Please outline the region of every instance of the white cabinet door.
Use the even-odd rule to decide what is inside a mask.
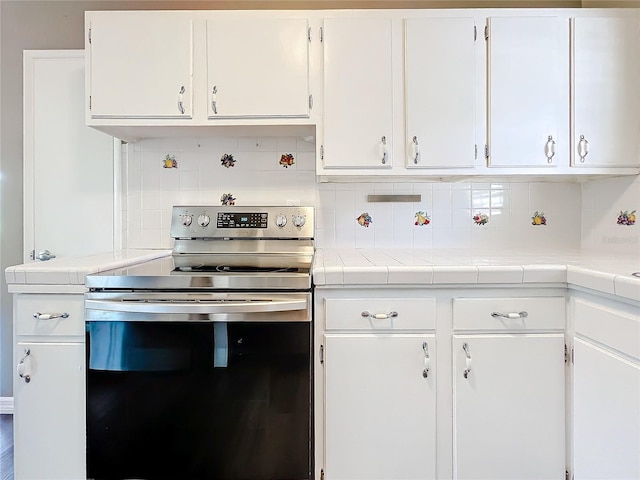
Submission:
[[[572,166],[640,166],[640,75],[640,27],[638,12],[631,10],[625,18],[572,18],[573,97]]]
[[[405,20],[405,77],[406,99],[406,142],[408,155],[407,167],[470,167],[474,165],[476,142],[476,116],[475,31],[475,18],[413,18]]]
[[[101,12],[95,15],[87,13],[88,42],[87,46],[90,51],[90,61],[87,66],[91,74],[87,92],[90,96],[90,118],[192,118],[192,103],[193,21],[185,12],[138,12]]]
[[[640,478],[640,365],[582,339],[576,339],[574,346],[575,357],[574,374],[574,472],[576,480],[599,479],[623,480]]]
[[[560,42],[559,29],[559,19],[555,17],[506,17],[488,19],[489,36],[488,41],[488,121],[487,132],[489,151],[488,166],[509,167],[550,167],[567,163],[567,138],[560,138],[561,122],[567,123],[567,106],[561,103],[561,92],[569,88],[561,82],[562,60],[567,64],[568,38]]]
[[[433,335],[371,334],[348,335],[331,334],[325,336],[325,439],[325,478],[333,480],[398,480],[435,479],[436,454],[435,341]],[[427,377],[423,375],[425,367],[425,347],[432,362]]]
[[[392,36],[392,21],[388,18],[356,18],[342,17],[325,19],[323,24],[324,50],[324,77],[323,164],[325,168],[391,168],[393,113]]]
[[[85,56],[82,50],[52,51],[24,51],[24,262],[32,261],[31,252],[39,253],[48,250],[58,257],[83,255],[114,250],[114,149],[113,138],[85,125],[84,108],[84,88]]]
[[[454,375],[454,478],[472,480],[565,479],[565,386],[564,334],[489,334],[485,335],[453,335]],[[465,378],[465,369],[471,369]]]
[[[29,383],[17,376],[14,385],[15,414],[14,419],[14,455],[16,480],[78,480],[86,478],[85,457],[85,351],[83,343],[47,343],[18,341],[16,351],[16,364],[25,356],[25,348],[30,352],[23,361],[24,375],[29,375]]]
[[[308,22],[305,18],[207,20],[207,60],[208,118],[245,117],[309,117],[309,43]]]

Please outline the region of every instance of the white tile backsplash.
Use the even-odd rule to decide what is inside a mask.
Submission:
[[[639,209],[640,182],[628,178],[603,180],[582,185],[573,183],[428,183],[317,183],[315,173],[315,143],[309,139],[290,137],[187,137],[144,140],[129,146],[127,154],[123,156],[126,187],[123,196],[125,248],[170,248],[169,226],[171,205],[192,203],[219,205],[222,193],[232,193],[238,205],[278,205],[293,201],[316,207],[316,243],[321,248],[445,248],[510,249],[579,248],[581,243],[593,248],[639,248],[639,226],[623,227],[615,224],[615,215],[621,210]],[[371,194],[419,194],[422,200],[414,203],[369,203],[366,196]],[[545,226],[533,226],[531,218],[535,211],[544,211],[549,223]],[[365,211],[373,218],[370,227],[359,226],[356,218]],[[426,212],[432,222],[427,225],[415,225],[417,211]],[[294,155],[295,164],[286,168],[278,163],[285,152]],[[489,215],[489,223],[476,226],[472,218],[477,212]],[[178,168],[163,168],[162,162],[168,154],[175,156]],[[225,153],[233,155],[236,162],[233,167],[225,168],[220,160]]]

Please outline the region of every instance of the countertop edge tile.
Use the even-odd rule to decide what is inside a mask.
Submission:
[[[481,265],[477,266],[478,274],[477,284],[519,284],[523,283],[523,268],[520,266],[494,266]]]
[[[614,287],[615,295],[619,296],[640,302],[640,279],[629,276],[617,275],[614,279]]]

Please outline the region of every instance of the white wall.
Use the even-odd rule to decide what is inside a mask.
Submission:
[[[576,249],[580,247],[581,191],[579,183],[343,183],[316,184],[314,143],[292,137],[210,137],[204,138],[147,139],[129,146],[129,153],[122,170],[127,173],[124,207],[125,211],[123,229],[127,246],[133,248],[171,248],[169,233],[171,206],[179,204],[219,204],[222,193],[233,193],[237,205],[284,204],[290,200],[317,207],[317,245],[326,248],[376,247],[493,249],[497,248],[558,249]],[[419,203],[368,203],[367,194],[421,194]],[[284,153],[294,154],[295,165],[286,168],[278,163]],[[415,214],[424,211],[432,222],[428,225],[415,225]],[[226,168],[220,163],[224,153],[234,155],[235,167]],[[534,226],[531,217],[537,212],[544,212],[547,224]],[[486,225],[476,225],[471,217],[479,213],[489,215]],[[175,157],[178,168],[164,168],[162,164],[167,155]],[[364,212],[373,219],[369,227],[360,226],[357,219]]]

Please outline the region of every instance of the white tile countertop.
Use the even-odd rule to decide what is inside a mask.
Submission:
[[[86,275],[146,262],[155,259],[171,255],[171,250],[150,250],[125,249],[121,250],[79,257],[55,258],[45,262],[37,262],[12,266],[5,268],[5,276],[10,292],[20,285],[84,285]]]
[[[507,284],[566,283],[634,300],[640,301],[640,279],[632,276],[632,272],[640,272],[640,255],[633,257],[605,254],[586,251],[543,253],[515,251],[485,252],[463,250],[371,249],[318,249],[314,261],[313,274],[314,284],[318,286],[400,285]]]

